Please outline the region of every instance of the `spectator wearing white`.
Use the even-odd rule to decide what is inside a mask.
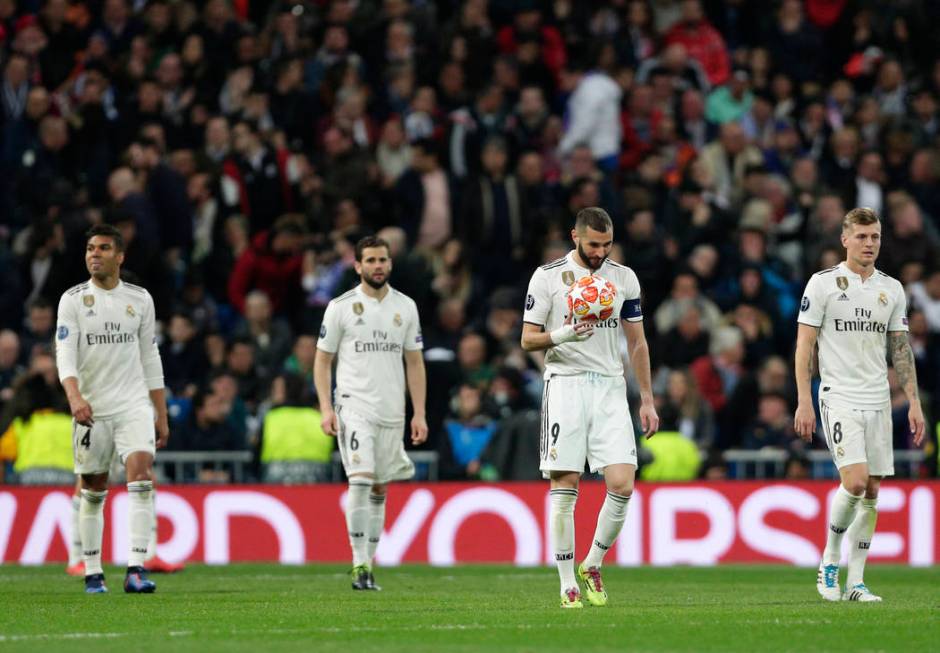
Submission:
[[[619,154],[622,134],[620,119],[621,88],[606,72],[599,70],[585,71],[576,67],[570,67],[562,73],[562,85],[574,90],[567,104],[565,133],[559,145],[559,154],[564,158],[578,145],[587,144],[600,168],[608,172],[616,168]]]

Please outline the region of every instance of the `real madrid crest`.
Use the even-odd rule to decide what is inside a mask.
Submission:
[[[569,286],[575,283],[575,277],[573,271],[564,271],[562,274],[562,280],[564,284]]]
[[[401,314],[396,313],[393,318],[393,322],[395,326],[401,326],[402,324],[402,319],[400,315]]]
[[[364,307],[362,303],[356,301],[353,305],[353,312],[357,315],[362,315],[364,311]]]
[[[552,447],[549,454],[550,457],[553,461],[557,459],[557,453],[556,448]]]
[[[92,307],[94,305],[95,301],[94,295],[83,295],[82,299],[84,306],[88,307]]]
[[[885,292],[880,292],[878,298],[879,303],[882,305],[886,306],[888,303],[888,298]]]
[[[844,449],[840,446],[839,448],[838,446],[836,452],[838,457],[840,457],[844,456]]]
[[[128,316],[133,317],[135,316],[135,312],[133,308],[129,303],[126,308],[126,312]]]
[[[837,285],[840,290],[845,291],[848,287],[848,281],[847,277],[839,276],[836,280]]]

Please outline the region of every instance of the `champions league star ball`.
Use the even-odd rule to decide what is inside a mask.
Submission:
[[[616,287],[607,280],[593,274],[580,278],[571,285],[567,294],[568,309],[575,322],[586,321],[602,321],[611,317],[614,311],[614,302],[616,295]]]

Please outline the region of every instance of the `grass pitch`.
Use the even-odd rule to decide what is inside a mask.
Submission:
[[[84,596],[81,581],[64,575],[63,567],[0,567],[0,651],[157,651],[164,653],[219,651],[413,652],[422,651],[588,651],[852,651],[935,651],[940,649],[940,567],[925,569],[873,566],[866,575],[872,589],[886,598],[883,604],[825,603],[815,593],[815,570],[759,566],[750,567],[605,569],[605,580],[611,599],[606,609],[563,610],[558,607],[558,584],[554,568],[518,569],[505,566],[465,566],[444,569],[415,566],[376,570],[382,593],[351,592],[345,566],[288,567],[248,564],[225,567],[192,566],[173,576],[154,575],[159,590],[152,596],[124,595],[121,589],[122,569],[106,568],[111,594]]]

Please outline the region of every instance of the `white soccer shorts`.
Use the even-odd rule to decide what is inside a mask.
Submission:
[[[392,427],[380,425],[356,413],[337,406],[336,413],[339,424],[338,435],[338,446],[346,475],[367,474],[372,475],[377,483],[409,479],[413,477],[415,472],[414,464],[405,452],[403,437],[404,424]]]
[[[839,468],[849,465],[863,463],[867,464],[869,474],[873,476],[890,476],[894,475],[893,452],[893,430],[890,409],[886,408],[879,410],[865,410],[833,405],[823,399],[820,403],[823,434],[835,464]]]
[[[95,418],[92,427],[87,427],[73,422],[73,448],[76,474],[96,474],[107,473],[111,468],[113,455],[117,453],[124,464],[129,454],[140,451],[155,455],[155,420],[152,406],[144,405],[109,417]]]
[[[596,472],[611,464],[631,464],[635,466],[637,462],[635,436],[626,395],[626,384],[624,378],[589,373],[569,376],[554,375],[545,381],[542,405],[542,421],[540,437],[540,469],[547,478],[550,471],[570,471],[583,472],[586,460],[591,471]]]

